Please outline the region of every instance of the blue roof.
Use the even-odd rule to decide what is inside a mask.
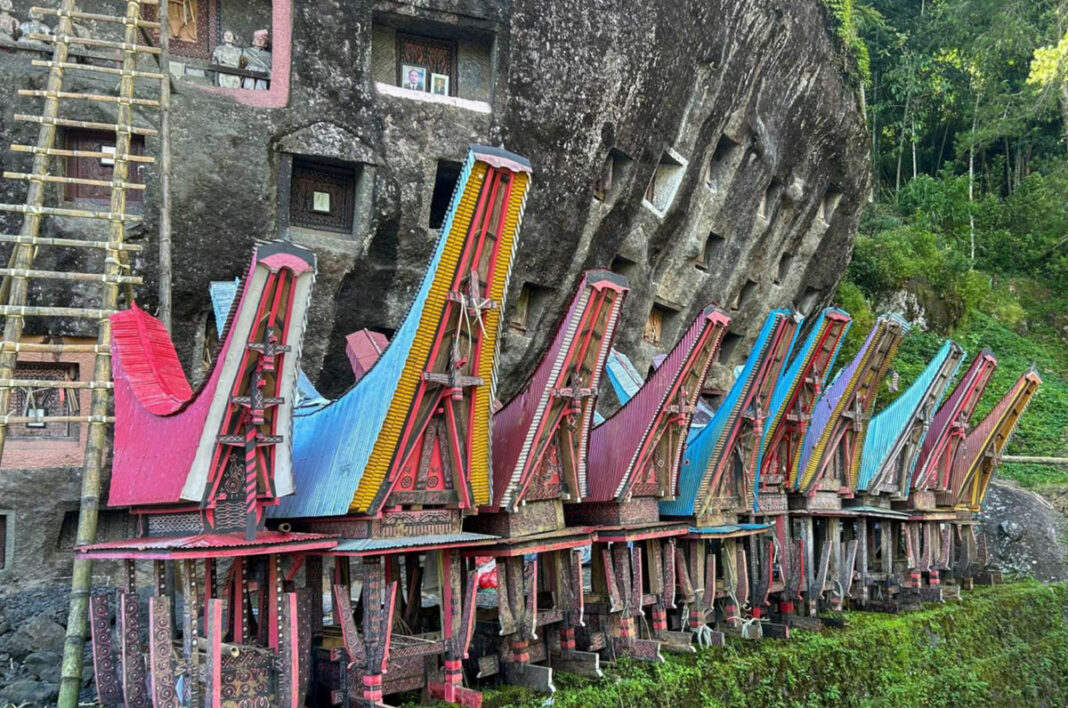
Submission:
[[[453,199],[426,273],[407,316],[383,353],[369,371],[352,387],[338,399],[326,405],[294,412],[293,459],[297,493],[280,499],[280,505],[270,510],[271,517],[292,517],[341,516],[347,513],[390,408],[392,396],[406,363],[418,330],[424,305],[438,269],[458,205],[474,166],[474,154],[469,152],[453,195]]]
[[[239,291],[240,279],[236,278],[232,281],[212,281],[209,286],[209,293],[211,298],[217,333],[221,336],[223,332],[231,307]]]
[[[634,396],[644,383],[644,378],[626,355],[613,348],[610,352],[606,362],[605,372],[621,405],[625,403]]]
[[[808,335],[801,347],[794,352],[801,326],[797,329],[790,349],[792,358],[788,367],[782,370],[774,388],[766,419],[769,423],[777,419],[782,413],[787,401],[807,363],[813,356],[828,322],[827,314],[833,312],[849,317],[848,313],[838,308],[825,308],[819,315],[811,327]],[[842,344],[852,323],[851,319],[845,323],[843,331],[829,360],[825,371],[821,372],[821,386],[825,384],[830,373],[833,369]],[[774,430],[771,424],[765,426],[764,435],[756,465],[756,488],[760,487],[760,472],[766,447]]]
[[[936,378],[952,351],[960,348],[948,339],[910,387],[903,392],[882,411],[870,420],[863,446],[858,483],[858,489],[864,491],[898,448],[900,439],[910,430],[913,422],[924,406],[930,406],[932,415],[942,399],[960,364],[960,356],[950,373],[939,383]],[[922,436],[918,441],[912,459],[907,461],[909,480],[923,442]],[[930,390],[935,385],[939,386],[939,391]],[[925,426],[923,436],[927,435]],[[902,492],[907,493],[907,486]]]
[[[769,313],[756,339],[752,350],[734,384],[708,425],[698,430],[690,429],[679,475],[679,488],[677,497],[672,500],[661,501],[659,505],[660,513],[666,516],[691,516],[694,512],[695,502],[717,444],[730,426],[742,412],[741,406],[744,401],[754,371],[760,364],[770,343],[779,318],[792,316],[792,312],[787,309],[776,309]]]

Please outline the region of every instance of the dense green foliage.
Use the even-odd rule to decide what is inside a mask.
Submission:
[[[971,356],[989,346],[1001,362],[977,413],[986,413],[1025,369],[1034,362],[1045,383],[1021,424],[1009,452],[1017,455],[1068,456],[1068,164],[1065,159],[1068,119],[1068,1],[1052,0],[856,0],[836,8],[847,11],[870,55],[868,122],[872,132],[875,198],[863,219],[849,270],[838,291],[838,302],[855,316],[855,324],[842,355],[852,355],[878,313],[897,310],[922,323],[906,341],[894,364],[904,387],[921,370],[947,335],[957,339]],[[1068,484],[1068,469],[1049,466],[1005,464],[1001,473],[1031,485]],[[881,406],[894,395],[884,388]]]
[[[634,706],[649,708],[727,708],[731,707],[804,708],[829,705],[898,708],[929,706],[1060,706],[1068,704],[1068,629],[1063,610],[1067,598],[1064,585],[1044,586],[1030,581],[966,592],[964,600],[900,615],[847,613],[847,628],[819,633],[795,632],[789,641],[746,642],[731,639],[725,647],[701,651],[694,655],[669,655],[663,665],[619,661],[605,668],[606,679],[596,681],[557,674],[556,708],[616,708]],[[512,686],[487,691],[484,704],[489,708],[508,706],[536,708],[545,700]]]

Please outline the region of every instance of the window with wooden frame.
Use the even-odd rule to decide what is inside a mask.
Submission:
[[[327,163],[295,157],[293,161],[290,198],[290,226],[351,234],[354,225],[357,167],[349,165]]]
[[[613,148],[609,152],[603,165],[601,173],[593,188],[593,195],[597,200],[609,203],[613,202],[618,195],[629,174],[633,160],[623,152]]]
[[[455,41],[439,39],[419,35],[397,32],[397,85],[406,89],[451,96],[456,94],[457,60],[457,45]]]
[[[9,402],[7,413],[14,417],[38,418],[42,420],[23,423],[11,423],[8,436],[13,440],[78,440],[78,424],[46,421],[51,417],[79,415],[80,403],[77,388],[43,388],[21,387],[13,390]],[[67,363],[17,361],[15,371],[15,379],[47,381],[78,381],[78,365]]]
[[[66,172],[68,177],[109,182],[113,180],[114,159],[107,157],[71,157],[66,160]],[[66,149],[80,151],[115,154],[116,134],[109,132],[78,130],[66,130],[65,139]],[[101,202],[109,202],[111,197],[111,188],[106,186],[79,184],[66,184],[65,197],[68,201],[85,200]],[[144,184],[144,163],[128,162],[128,183]],[[130,145],[130,153],[134,155],[144,155],[145,148],[143,136],[132,135]],[[126,189],[126,199],[131,202],[143,202],[144,189]]]
[[[644,341],[655,346],[660,346],[662,338],[663,322],[663,310],[655,305],[650,311],[645,326],[643,336]]]

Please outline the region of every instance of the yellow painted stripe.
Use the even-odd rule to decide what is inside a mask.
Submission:
[[[467,181],[449,232],[426,299],[420,314],[420,323],[380,432],[350,506],[350,513],[368,510],[384,480],[401,437],[405,422],[410,414],[414,396],[434,342],[446,298],[456,272],[479,194],[484,183],[488,167],[485,163],[476,162]]]

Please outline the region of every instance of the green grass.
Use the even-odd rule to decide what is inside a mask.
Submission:
[[[555,708],[816,708],[822,706],[876,708],[1007,706],[1068,706],[1068,626],[1065,619],[1066,590],[1063,584],[1045,586],[1029,580],[966,592],[964,600],[904,614],[847,613],[847,628],[813,633],[797,631],[789,640],[729,641],[726,647],[709,649],[690,656],[668,655],[665,664],[656,665],[622,660],[607,666],[602,681],[557,674]],[[546,699],[516,686],[486,689],[483,704],[488,708],[541,708]]]

